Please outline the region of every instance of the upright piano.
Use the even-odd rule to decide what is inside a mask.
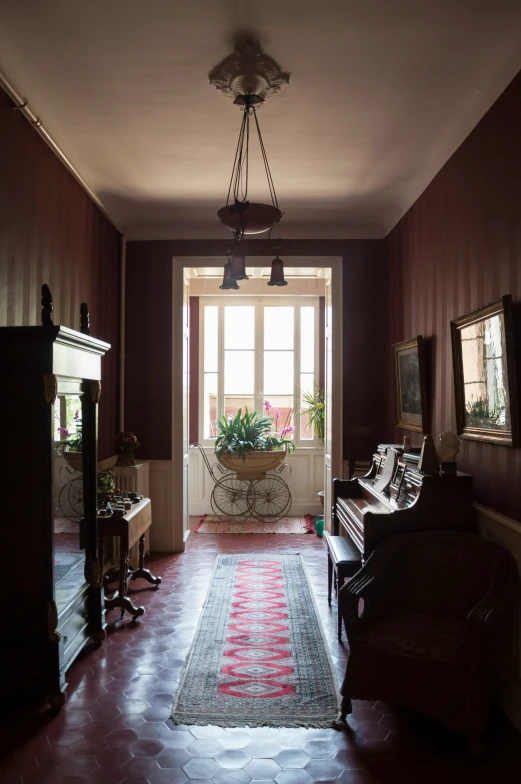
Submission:
[[[349,480],[334,479],[333,484],[333,534],[338,535],[342,527],[360,553],[362,563],[382,541],[400,533],[427,530],[455,530],[469,532],[475,532],[472,491],[473,477],[459,472],[453,475],[423,474],[418,469],[418,455],[401,453],[389,445],[380,445],[373,457],[371,468],[367,475]]]

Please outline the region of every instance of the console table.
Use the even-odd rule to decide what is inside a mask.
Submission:
[[[119,537],[120,541],[119,574],[119,588],[111,598],[105,598],[105,609],[121,608],[121,619],[127,610],[135,620],[146,612],[144,607],[136,607],[128,596],[128,585],[130,580],[143,578],[158,587],[161,582],[161,577],[156,577],[144,566],[145,535],[152,522],[151,499],[145,498],[130,509],[124,516],[118,517],[114,515],[107,517],[98,516],[97,520],[98,528],[98,548],[100,563],[103,563],[103,541],[105,537]],[[129,554],[130,548],[139,541],[139,561],[137,569],[129,569]]]

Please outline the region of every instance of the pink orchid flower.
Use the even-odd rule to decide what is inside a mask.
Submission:
[[[264,401],[264,406],[267,412],[269,412],[272,408],[271,403],[267,400]]]
[[[281,416],[279,408],[273,408],[273,414],[277,420],[280,416]]]

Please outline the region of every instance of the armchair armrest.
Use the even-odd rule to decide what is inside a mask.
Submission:
[[[391,564],[392,545],[390,541],[372,553],[360,571],[340,589],[338,598],[340,610],[344,620],[348,640],[354,639],[363,625],[367,622],[385,614],[389,605],[389,600],[392,596],[388,574]],[[361,598],[364,604],[362,616],[359,613],[359,606]]]
[[[467,617],[467,623],[475,625],[479,625],[484,628],[492,628],[496,623],[513,598],[516,585],[518,581],[516,565],[514,559],[507,556],[500,565],[496,568],[494,578],[491,582],[491,586],[485,597],[476,604],[470,611]]]

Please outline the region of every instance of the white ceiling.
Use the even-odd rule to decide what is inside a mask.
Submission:
[[[521,67],[521,2],[517,0],[321,0],[121,0],[0,0],[0,66],[89,185],[130,238],[231,238],[214,214],[225,202],[240,120],[240,110],[208,84],[207,72],[232,50],[234,33],[244,28],[257,34],[265,50],[291,75],[291,86],[261,110],[259,119],[283,217],[277,234],[285,238],[383,237],[411,205]],[[267,199],[264,179],[254,168],[249,195],[253,202]]]

